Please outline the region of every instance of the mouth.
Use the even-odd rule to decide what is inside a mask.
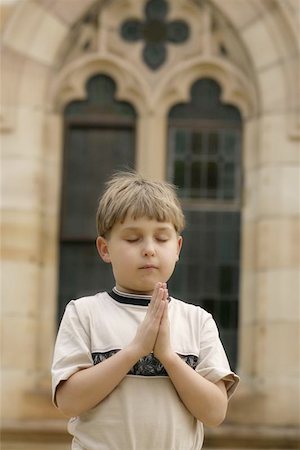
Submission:
[[[146,270],[149,269],[147,270],[152,269],[157,269],[157,267],[153,265],[145,265],[139,268],[142,269]]]

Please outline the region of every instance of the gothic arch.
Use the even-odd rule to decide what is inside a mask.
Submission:
[[[237,68],[229,62],[217,57],[206,57],[200,56],[179,65],[175,71],[170,71],[157,87],[152,99],[152,106],[153,110],[159,106],[166,112],[176,103],[183,102],[187,102],[190,98],[190,87],[196,79],[207,77],[215,79],[222,86],[222,99],[224,103],[229,103],[235,105],[241,112],[244,119],[257,115],[259,108],[259,100],[256,86]]]
[[[146,100],[150,95],[149,88],[141,76],[125,61],[113,55],[100,56],[98,55],[87,55],[67,65],[58,76],[53,85],[48,100],[49,105],[55,112],[60,112],[67,103],[72,100],[84,99],[86,95],[85,85],[88,79],[95,74],[105,74],[112,77],[116,82],[117,89],[116,94],[117,99],[127,101],[133,104],[141,116],[146,108]]]

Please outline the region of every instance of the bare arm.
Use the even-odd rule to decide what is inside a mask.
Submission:
[[[183,361],[175,352],[162,362],[179,396],[192,415],[208,426],[216,426],[224,421],[227,409],[227,394],[225,386],[222,380],[215,384],[205,379]]]
[[[153,350],[157,336],[164,308],[164,304],[162,300],[165,290],[161,288],[162,284],[160,282],[155,288],[144,320],[138,328],[134,340],[125,348],[106,360],[94,366],[79,371],[74,374],[67,380],[60,383],[57,388],[56,395],[57,404],[60,410],[66,415],[70,417],[79,415],[95,406],[111,393],[115,387],[119,384],[139,358],[148,354]]]
[[[154,351],[155,356],[159,359],[164,366],[179,396],[187,408],[193,416],[208,426],[218,426],[224,419],[226,414],[228,401],[225,385],[222,380],[215,384],[206,379],[196,372],[189,366],[171,349],[169,333],[168,307],[167,294],[166,293],[163,300],[165,304],[164,312]]]

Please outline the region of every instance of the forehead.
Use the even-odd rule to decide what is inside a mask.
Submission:
[[[120,230],[156,230],[175,231],[175,226],[171,222],[163,221],[159,221],[155,219],[148,218],[147,216],[143,216],[138,218],[133,218],[135,217],[128,215],[130,216],[126,216],[124,220],[116,223],[113,228]]]

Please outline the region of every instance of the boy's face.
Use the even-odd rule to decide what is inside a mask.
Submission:
[[[101,237],[97,237],[97,248],[100,255],[105,262],[111,263],[117,287],[120,291],[139,294],[151,295],[157,282],[167,282],[173,273],[176,263],[178,259],[182,243],[182,237],[177,235],[173,225],[168,222],[160,222],[143,217],[138,219],[134,219],[130,217],[126,217],[125,221],[121,223],[119,222],[114,225],[111,231],[108,239]]]

